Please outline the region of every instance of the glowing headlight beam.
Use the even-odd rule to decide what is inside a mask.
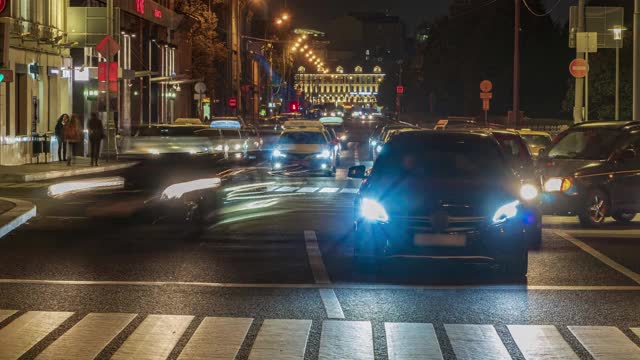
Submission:
[[[504,222],[507,220],[516,216],[518,211],[518,207],[520,203],[518,200],[511,202],[500,207],[493,216],[492,220],[494,224],[499,224]]]
[[[118,189],[124,188],[124,178],[120,177],[107,177],[103,178],[97,178],[64,182],[49,186],[48,191],[48,195],[52,197],[56,197],[75,193],[86,192],[95,190]]]
[[[387,212],[381,204],[374,200],[366,198],[363,198],[361,205],[361,213],[364,218],[368,220],[373,221],[387,222],[389,219]]]
[[[520,195],[522,199],[527,201],[532,200],[538,197],[539,192],[537,188],[533,185],[529,184],[524,184],[520,189]]]
[[[184,194],[195,191],[214,188],[220,186],[221,182],[220,178],[209,178],[205,179],[201,179],[188,182],[174,184],[166,188],[162,193],[161,198],[165,200],[176,199],[180,199]]]

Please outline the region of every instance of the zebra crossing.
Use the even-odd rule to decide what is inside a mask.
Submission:
[[[350,187],[336,187],[332,186],[328,187],[318,186],[274,186],[267,188],[266,193],[288,193],[311,194],[327,195],[338,194],[356,194],[359,189]]]
[[[15,189],[18,188],[48,188],[49,186],[54,184],[55,183],[47,182],[3,182],[1,183],[0,184],[0,189],[5,188]]]
[[[568,326],[564,336],[560,331],[564,326],[544,325],[506,325],[509,335],[519,350],[508,350],[509,340],[503,338],[492,324],[443,324],[440,332],[430,323],[384,323],[384,336],[374,337],[374,323],[367,321],[281,319],[265,319],[214,317],[197,318],[189,315],[143,315],[124,313],[89,313],[82,317],[72,312],[0,310],[0,360],[18,359],[30,351],[38,359],[92,359],[112,354],[112,359],[166,359],[172,354],[181,360],[192,359],[235,359],[241,350],[246,348],[249,360],[301,359],[312,357],[324,360],[335,359],[375,359],[374,338],[386,342],[387,356],[390,360],[443,359],[451,352],[443,351],[443,344],[448,344],[457,359],[509,359],[522,356],[528,360],[559,359],[577,359],[585,351],[595,360],[640,359],[639,335],[640,328],[622,329],[611,326]],[[310,350],[308,345],[316,334],[311,331],[313,324],[319,322],[321,326],[319,349]],[[36,346],[43,351],[35,355],[31,350]]]

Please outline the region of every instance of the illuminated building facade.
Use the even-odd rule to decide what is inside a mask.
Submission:
[[[295,79],[296,83],[295,87],[306,103],[313,104],[358,105],[364,107],[374,107],[377,103],[380,86],[384,79],[385,75],[380,66],[374,66],[367,71],[361,66],[357,65],[351,71],[347,71],[343,66],[337,66],[334,71],[310,72],[303,66],[298,67]]]

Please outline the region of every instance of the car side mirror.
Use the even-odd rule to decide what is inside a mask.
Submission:
[[[362,179],[366,178],[366,168],[363,164],[358,166],[354,166],[349,168],[348,175],[349,178],[358,179]]]
[[[628,159],[632,159],[636,157],[636,153],[634,150],[630,149],[623,149],[615,154],[614,156],[614,160],[619,161],[623,161]]]

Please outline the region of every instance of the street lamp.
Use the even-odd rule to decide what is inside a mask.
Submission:
[[[626,30],[624,27],[617,25],[612,29],[608,29],[613,32],[613,37],[616,42],[616,64],[615,87],[615,111],[614,119],[619,121],[619,99],[620,77],[619,67],[620,55],[620,48],[622,45],[623,35],[623,31]]]

